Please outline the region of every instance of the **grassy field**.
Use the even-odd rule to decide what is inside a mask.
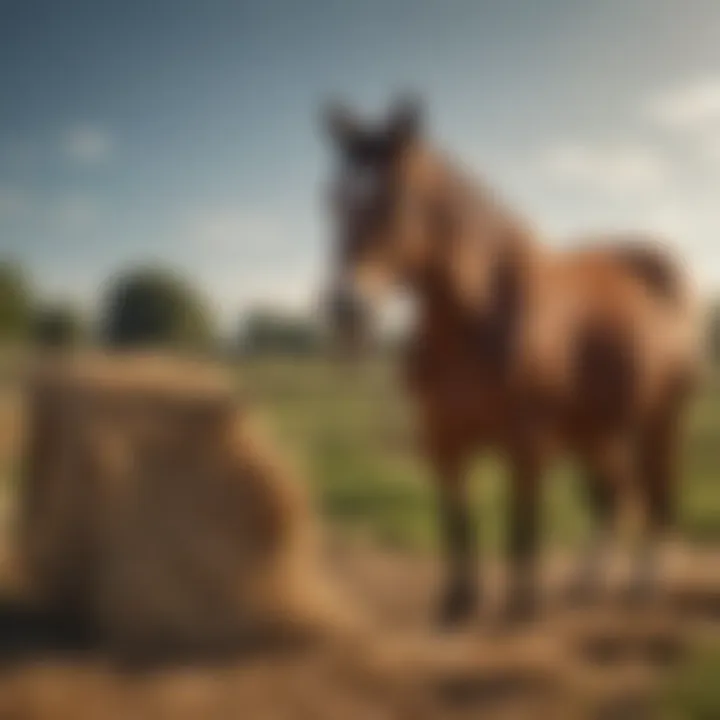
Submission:
[[[368,533],[379,542],[405,548],[428,549],[434,542],[434,521],[432,487],[427,470],[414,445],[413,413],[397,376],[398,369],[389,364],[377,364],[351,371],[320,359],[244,360],[237,369],[241,389],[294,456],[311,484],[316,500],[327,517],[356,532]],[[680,493],[680,527],[683,537],[702,544],[720,541],[720,484],[716,477],[720,452],[720,375],[708,383],[693,410],[685,452],[683,477]],[[545,535],[547,543],[567,546],[581,539],[588,522],[574,468],[562,466],[554,468],[545,492]],[[502,466],[493,458],[479,459],[472,476],[477,518],[484,546],[492,551],[502,540],[504,512]]]

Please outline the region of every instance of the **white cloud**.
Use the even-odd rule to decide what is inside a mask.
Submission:
[[[270,307],[293,313],[314,312],[318,303],[318,292],[323,288],[316,268],[305,262],[293,262],[272,268],[252,269],[240,263],[236,265],[207,262],[187,269],[199,286],[203,287],[217,303],[214,310],[222,328],[231,331],[236,330],[239,320],[245,312],[260,307]]]
[[[201,246],[206,249],[225,252],[240,248],[247,248],[249,244],[261,247],[274,247],[283,235],[281,224],[277,218],[270,214],[250,209],[221,207],[202,210],[186,223],[187,230],[186,237],[191,244]]]
[[[658,94],[650,99],[646,106],[647,115],[659,126],[672,130],[677,134],[677,139],[685,144],[684,149],[688,156],[701,161],[716,169],[720,164],[720,76],[696,80]]]
[[[707,77],[664,91],[651,98],[647,105],[647,113],[656,122],[664,126],[676,129],[691,130],[712,124],[716,124],[720,119],[720,77]]]
[[[303,265],[293,265],[277,270],[271,275],[262,273],[253,278],[246,278],[241,292],[237,292],[235,299],[241,305],[251,306],[257,304],[268,304],[290,310],[306,307],[313,299],[319,285],[318,279],[312,269]]]
[[[710,161],[714,164],[720,164],[720,131],[716,130],[704,132],[698,139],[698,146],[697,150],[702,157]]]
[[[311,251],[298,251],[311,234],[302,218],[295,220],[292,230],[287,227],[278,213],[263,208],[218,204],[194,209],[177,218],[168,232],[167,241],[175,246],[181,263],[213,297],[222,300],[217,309],[222,325],[235,328],[238,312],[259,305],[270,305],[290,310],[306,309],[312,306],[314,295],[320,285]]]
[[[593,145],[578,143],[560,143],[545,152],[541,162],[545,172],[558,179],[570,183],[579,184],[605,192],[642,192],[656,189],[662,186],[667,174],[665,164],[661,156],[649,148],[632,144],[619,144]]]
[[[100,127],[91,125],[79,125],[68,130],[62,140],[62,148],[64,153],[75,162],[86,165],[94,165],[102,163],[108,159],[113,149],[113,143],[112,139],[106,130]]]
[[[696,236],[698,220],[697,214],[689,211],[684,204],[678,202],[656,203],[639,211],[638,224],[643,230],[657,233],[668,239],[679,242],[687,241],[688,236]]]

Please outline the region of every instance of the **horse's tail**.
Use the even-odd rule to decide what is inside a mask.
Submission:
[[[627,238],[626,242],[620,243],[614,247],[615,256],[637,280],[643,284],[651,294],[666,305],[670,313],[675,317],[676,345],[680,350],[683,360],[680,364],[683,384],[689,389],[696,386],[705,374],[704,330],[703,311],[689,273],[680,260],[663,244],[648,238]]]
[[[642,241],[632,241],[617,245],[614,249],[615,256],[624,266],[658,298],[680,307],[684,307],[692,303],[692,294],[687,274],[681,264],[665,247],[660,244],[644,240]]]

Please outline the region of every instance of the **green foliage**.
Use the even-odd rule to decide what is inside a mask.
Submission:
[[[42,307],[36,311],[33,326],[33,339],[36,344],[43,347],[56,348],[72,347],[81,343],[85,336],[85,329],[83,321],[78,312],[70,306],[65,304],[54,304]]]
[[[317,350],[321,343],[319,328],[309,319],[275,310],[263,308],[251,312],[243,324],[240,337],[240,344],[243,351],[252,354],[265,354],[270,353],[292,355],[307,354]]]
[[[21,268],[13,263],[5,261],[0,261],[0,342],[17,341],[25,338],[30,327],[32,310],[32,301],[30,288],[26,277]]]
[[[129,271],[117,278],[112,285],[107,295],[101,324],[103,336],[106,342],[115,347],[162,346],[176,348],[202,348],[208,345],[212,337],[212,327],[210,315],[206,304],[193,287],[183,279],[168,271],[158,268],[142,268]]]

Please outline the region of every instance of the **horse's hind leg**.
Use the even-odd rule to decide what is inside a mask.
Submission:
[[[596,599],[601,589],[604,564],[612,542],[614,526],[616,518],[620,485],[624,480],[622,476],[623,468],[595,462],[589,467],[585,478],[584,489],[592,518],[591,535],[580,564],[570,582],[568,590],[568,600],[583,603]]]
[[[638,450],[638,468],[640,488],[645,507],[645,533],[638,549],[629,594],[635,599],[646,598],[655,591],[659,545],[674,524],[676,504],[675,494],[679,469],[679,407],[673,406],[655,418],[641,433]]]

